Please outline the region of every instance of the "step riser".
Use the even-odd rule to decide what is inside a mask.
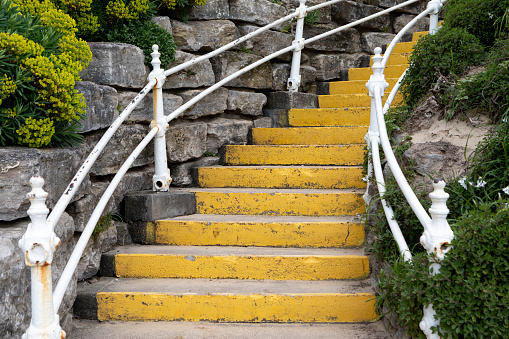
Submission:
[[[365,278],[369,273],[369,261],[367,257],[361,256],[316,256],[294,257],[272,256],[214,256],[127,254],[117,254],[114,259],[116,277],[125,278],[186,278],[209,279],[242,279],[265,280],[307,280],[358,279]]]
[[[319,96],[319,104],[321,108],[344,107],[371,107],[371,98],[366,94],[351,94],[349,95],[339,95]],[[395,105],[402,102],[403,98],[402,93],[397,93],[393,101],[394,106]],[[381,101],[385,101],[388,97],[390,93],[387,89]]]
[[[304,129],[300,128],[256,128],[252,130],[253,144],[258,145],[337,145],[355,143],[363,143],[365,134],[366,134],[369,126],[361,126],[357,127],[354,126],[350,127],[333,127],[311,128]]]
[[[412,53],[396,53],[392,52],[390,56],[386,66],[407,65],[408,65],[409,58],[411,54]],[[373,61],[371,56],[370,61],[370,67],[373,66]]]
[[[226,214],[282,216],[334,216],[353,215],[364,213],[365,206],[360,193],[345,193],[313,194],[287,193],[231,193],[209,192],[196,192],[196,201],[198,214]]]
[[[351,166],[363,164],[363,145],[344,145],[340,146],[334,145],[330,146],[326,145],[316,146],[252,146],[233,145],[226,146],[225,163],[229,165],[327,165]]]
[[[160,221],[156,222],[155,243],[160,244],[172,245],[215,246],[252,246],[275,247],[314,247],[321,248],[362,246],[365,237],[363,224],[350,223],[331,223],[327,222],[313,223],[238,223],[216,222],[171,221]]]
[[[217,167],[212,168],[198,168],[198,182],[200,187],[208,187],[225,188],[229,187],[238,188],[288,188],[321,189],[362,188],[366,186],[362,179],[362,168],[338,168],[334,167],[328,168],[253,168]]]
[[[226,322],[356,322],[371,321],[377,318],[374,306],[374,295],[368,293],[349,295],[326,294],[308,295],[182,295],[147,294],[136,293],[98,293],[97,297],[98,307],[98,320],[103,321],[203,321]]]
[[[289,122],[290,126],[300,127],[319,126],[334,126],[369,125],[370,109],[368,108],[350,108],[346,109],[342,108],[334,108],[330,109],[292,109],[289,113]]]
[[[358,94],[368,94],[368,90],[366,86],[367,81],[359,80],[357,81],[344,81],[334,82],[329,85],[329,89],[330,95]],[[397,83],[398,79],[385,79],[389,83],[389,87],[386,90],[387,93],[391,91],[395,84]]]

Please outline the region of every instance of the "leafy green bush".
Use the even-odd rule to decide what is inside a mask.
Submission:
[[[444,16],[445,28],[460,28],[465,30],[478,38],[483,45],[489,46],[493,45],[497,37],[497,29],[495,22],[501,22],[509,7],[509,0],[450,0],[446,2],[444,9]],[[507,32],[507,22],[506,25],[499,25],[501,32]]]
[[[445,338],[509,338],[509,282],[507,278],[509,274],[509,210],[507,206],[507,200],[483,204],[459,219],[452,226],[455,233],[455,238],[452,243],[453,248],[444,259],[440,273],[434,277],[430,292],[434,294],[431,301],[438,316],[441,320],[440,331]]]
[[[424,98],[439,78],[447,76],[450,74],[461,74],[470,66],[478,64],[481,62],[484,55],[484,48],[476,37],[462,29],[458,28],[447,29],[446,27],[439,29],[435,35],[427,35],[420,39],[414,47],[414,51],[410,58],[410,64],[402,84],[402,91],[404,98],[406,104],[412,107]]]
[[[85,104],[81,94],[74,89],[75,81],[80,81],[79,72],[86,67],[91,59],[91,52],[84,41],[76,38],[74,22],[70,17],[58,11],[50,1],[35,1],[31,2],[0,0],[0,145],[27,145],[31,147],[54,146],[77,143],[82,137],[75,132],[80,128],[78,122],[85,110]]]

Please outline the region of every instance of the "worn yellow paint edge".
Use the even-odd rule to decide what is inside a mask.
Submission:
[[[250,222],[215,222],[193,221],[161,220],[156,222],[156,244],[179,245],[210,246],[214,245],[223,246],[254,246],[277,247],[351,247],[360,246],[364,243],[365,235],[363,224],[340,222],[310,222],[276,223]]]
[[[303,294],[281,295],[206,295],[184,294],[179,295],[146,293],[117,293],[99,292],[97,296],[98,312],[98,321],[204,321],[227,322],[251,322],[255,323],[266,322],[326,322],[330,323],[341,322],[362,322],[375,320],[377,316],[374,304],[375,295],[369,293],[349,294]]]
[[[284,192],[266,193],[235,193],[195,191],[197,213],[202,214],[236,214],[247,215],[251,214],[255,215],[310,216],[331,216],[354,215],[364,213],[365,206],[361,193],[288,193]]]
[[[290,188],[325,189],[348,188],[363,188],[367,185],[362,179],[362,167],[330,167],[324,168],[302,167],[295,168],[291,167],[257,167],[253,168],[249,167],[235,167],[227,166],[225,167],[203,167],[198,169],[198,183],[200,187],[228,187],[273,188]]]
[[[316,126],[337,126],[360,125],[369,125],[370,107],[366,108],[351,108],[301,109],[291,109],[288,114],[289,125],[297,127]]]
[[[347,127],[321,127],[299,128],[254,128],[252,131],[253,144],[258,145],[332,145],[356,143],[364,143],[364,137],[367,132],[369,126],[349,126]]]
[[[363,279],[369,274],[369,261],[367,257],[351,255],[341,256],[307,256],[303,257],[295,256],[207,256],[148,254],[116,254],[115,259],[116,276],[123,278],[188,278],[221,279],[290,280],[319,280],[342,279]]]

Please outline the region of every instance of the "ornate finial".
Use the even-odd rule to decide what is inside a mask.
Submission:
[[[380,47],[376,47],[374,51],[375,55],[372,57],[373,63],[372,70],[373,68],[374,72],[375,73],[377,72],[374,70],[382,69],[383,69],[382,63],[383,57],[381,56],[382,50]]]
[[[301,8],[303,6],[305,6],[306,0],[299,0]]]
[[[159,57],[160,57],[161,54],[158,51],[158,46],[159,45],[155,44],[152,46],[153,52],[151,53],[152,59],[151,63],[153,67],[153,71],[159,71],[160,69],[161,62]]]
[[[44,180],[43,178],[38,176],[33,176],[29,182],[32,188],[31,192],[27,193],[27,196],[31,203],[31,205],[27,212],[31,219],[34,224],[40,221],[45,222],[47,214],[50,213],[45,203],[48,193],[43,190]]]

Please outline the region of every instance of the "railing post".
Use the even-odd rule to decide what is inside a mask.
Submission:
[[[151,128],[157,127],[158,131],[154,139],[154,151],[155,173],[153,177],[153,191],[168,191],[172,180],[167,162],[166,143],[165,134],[168,127],[168,124],[165,119],[163,104],[163,96],[162,87],[165,81],[164,71],[160,67],[161,62],[159,58],[160,56],[157,45],[152,46],[153,52],[151,53],[152,59],[151,63],[154,68],[148,77],[149,81],[154,78],[156,79],[157,83],[153,90],[153,105],[154,117],[151,123]]]
[[[292,44],[295,47],[293,53],[291,69],[290,76],[287,82],[287,87],[289,91],[293,92],[297,92],[301,82],[300,67],[301,56],[301,52],[304,47],[303,30],[304,26],[304,22],[307,12],[306,0],[300,0],[300,5],[297,9],[298,13],[295,36],[295,39]]]
[[[429,210],[433,221],[426,227],[424,232],[420,239],[421,243],[428,253],[435,258],[435,262],[431,264],[430,270],[432,275],[438,274],[441,266],[439,262],[444,259],[445,255],[451,248],[450,243],[455,236],[446,219],[449,212],[446,203],[449,196],[444,190],[446,184],[442,179],[438,178],[433,181],[434,191],[429,194],[432,204]],[[435,318],[435,312],[432,304],[424,307],[424,315],[422,320],[419,325],[422,331],[426,334],[427,338],[434,339],[439,339],[440,335],[431,333],[431,327],[440,325],[440,320]]]
[[[30,325],[22,339],[38,339],[42,338],[57,339],[65,338],[65,333],[61,328],[59,324],[59,317],[54,310],[51,265],[55,251],[60,243],[60,239],[55,234],[46,220],[49,211],[45,203],[48,194],[41,188],[44,184],[44,179],[36,176],[30,179],[30,184],[33,190],[26,195],[30,199],[31,205],[27,213],[30,217],[31,221],[25,233],[18,244],[25,256],[25,264],[31,268],[31,297],[32,315]]]
[[[430,13],[430,25],[429,34],[434,35],[437,31],[439,26],[438,25],[439,20],[438,15],[446,0],[432,0],[428,3],[427,8],[433,8],[433,12]]]
[[[372,67],[373,73],[366,85],[369,91],[369,95],[371,98],[370,125],[364,140],[367,142],[368,149],[371,149],[371,141],[375,138],[379,141],[379,131],[377,121],[377,114],[375,100],[375,86],[377,86],[381,89],[380,94],[383,98],[384,91],[390,85],[385,80],[383,72],[384,68],[382,62],[383,57],[381,55],[382,50],[380,47],[376,47],[374,51],[375,55],[372,57],[373,61],[373,65]],[[366,192],[363,198],[367,203],[369,196],[370,182],[368,181]],[[372,176],[373,172],[373,167],[370,161],[368,164],[368,176]]]

